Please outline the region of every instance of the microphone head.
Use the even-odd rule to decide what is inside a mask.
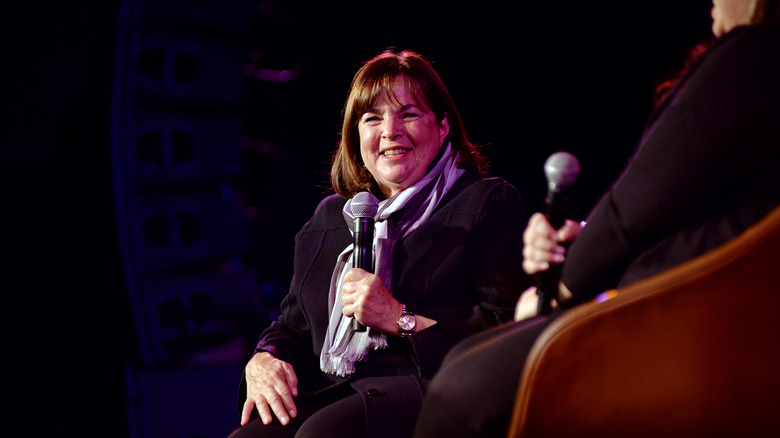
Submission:
[[[544,170],[548,183],[549,189],[556,189],[569,186],[576,182],[581,170],[579,162],[575,156],[567,152],[556,152],[547,159],[544,165]]]
[[[350,207],[354,217],[367,218],[374,218],[378,210],[378,200],[373,194],[367,191],[363,191],[356,194],[352,199]]]

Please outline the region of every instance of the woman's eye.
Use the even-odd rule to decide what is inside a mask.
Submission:
[[[363,121],[365,123],[377,122],[381,119],[377,116],[364,116]]]
[[[408,112],[404,114],[404,118],[414,118],[419,117],[419,114],[411,112]]]

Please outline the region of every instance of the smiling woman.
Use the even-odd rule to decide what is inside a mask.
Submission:
[[[424,391],[449,348],[467,336],[511,319],[518,295],[531,281],[518,267],[521,262],[523,207],[518,191],[501,178],[492,178],[484,173],[484,160],[466,136],[464,125],[446,87],[428,61],[416,53],[387,51],[366,62],[355,75],[345,108],[341,143],[334,157],[331,176],[334,194],[325,198],[296,238],[295,271],[289,293],[281,305],[282,314],[263,334],[245,370],[246,386],[242,385],[242,425],[231,437],[411,437]],[[372,249],[373,270],[353,267],[353,225],[362,201],[368,191],[379,199],[375,216]],[[368,329],[362,331],[352,326],[355,319]]]
[[[427,61],[419,54],[409,51],[395,53],[386,51],[364,65],[355,75],[345,108],[341,143],[333,162],[331,178],[334,190],[341,195],[349,198],[359,191],[368,190],[380,198],[386,198],[415,183],[422,177],[445,141],[449,140],[458,167],[486,171],[486,162],[475,146],[469,142],[461,116],[441,78]],[[382,186],[393,179],[384,180],[384,175],[375,174],[371,167],[382,163],[366,151],[375,147],[374,154],[384,153],[391,144],[395,150],[400,146],[414,154],[397,162],[405,165],[413,156],[418,161],[430,160],[413,173],[413,177],[402,184],[396,182],[389,186]],[[430,142],[434,157],[426,158],[426,154],[411,148],[424,137],[424,141],[417,145],[427,148]],[[377,170],[388,171],[391,166],[388,161],[388,168],[373,168]],[[389,135],[386,129],[394,130]]]

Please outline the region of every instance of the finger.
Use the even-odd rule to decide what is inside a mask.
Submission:
[[[357,293],[357,290],[350,293],[342,293],[342,313],[346,316],[353,316],[354,314],[360,306],[363,298],[361,294]]]
[[[264,398],[267,402],[267,408],[264,403],[263,406],[268,414],[269,423],[272,418],[268,409],[269,408],[278,419],[282,425],[288,425],[291,419],[297,416],[297,409],[292,396],[297,396],[298,390],[297,388],[298,380],[292,365],[286,362],[281,362],[280,374],[274,381],[273,387],[268,388],[263,395]]]
[[[548,236],[552,237],[555,233],[556,230],[552,227],[547,219],[543,214],[539,213],[535,213],[529,222],[529,227],[535,232],[539,234],[544,236]]]
[[[342,309],[342,314],[346,317],[354,317],[355,315],[355,308],[351,305],[345,305]]]
[[[297,376],[292,365],[286,362],[283,367],[285,374],[287,383],[293,396],[298,396],[298,381]]]
[[[538,235],[530,242],[530,246],[538,250],[542,250],[547,252],[556,253],[561,253],[565,252],[565,248],[557,243],[555,240],[551,239],[547,236]]]
[[[539,261],[547,262],[555,264],[560,264],[564,262],[565,258],[566,248],[559,245],[555,245],[550,251],[538,250],[535,251],[535,259]]]
[[[376,286],[377,280],[381,283],[378,277],[372,274],[370,274],[357,281],[345,282],[342,288],[342,305],[346,306],[350,305],[355,306],[361,306],[366,296],[371,295]]]
[[[546,270],[549,269],[549,263],[545,262],[538,262],[532,261],[525,259],[522,264],[523,269],[528,275],[533,275]]]
[[[354,283],[346,283],[346,281],[342,287],[342,304],[350,303],[354,300],[354,296],[357,290],[357,285]]]
[[[366,301],[364,295],[355,295],[353,300],[349,304],[345,304],[342,310],[343,314],[348,317],[353,317],[363,324],[363,320],[365,311],[365,303]]]
[[[541,270],[541,268],[536,260],[534,259],[535,255],[535,249],[528,245],[524,246],[522,253],[523,253],[522,269],[528,274],[531,275],[535,274]]]
[[[282,367],[284,374],[286,384],[286,388],[282,388],[279,392],[282,398],[282,401],[290,417],[295,418],[297,415],[297,409],[293,397],[298,395],[298,388],[297,390],[298,381],[296,373],[295,373],[292,365],[288,363],[284,363]]]
[[[262,398],[254,402],[254,404],[263,423],[267,425],[271,423],[273,419],[268,405],[266,401]]]
[[[284,405],[281,396],[277,393],[273,393],[266,396],[266,400],[271,409],[274,414],[279,420],[282,425],[287,425],[290,420],[289,414]]]
[[[243,406],[240,424],[244,426],[248,423],[250,418],[251,418],[251,414],[256,404],[247,398]]]
[[[540,212],[535,212],[537,213],[532,214],[530,218],[529,219],[529,225],[532,226],[540,222],[547,222],[546,218],[544,214]]]
[[[528,224],[525,229],[523,233],[523,237],[524,243],[528,244],[536,236],[535,225],[538,220],[536,216],[540,213],[534,213],[529,220]]]
[[[341,293],[342,306],[349,306],[353,305],[360,295],[361,283],[355,282],[345,282],[342,288],[342,295]]]
[[[563,226],[556,234],[556,240],[559,242],[567,242],[572,240],[578,236],[582,228],[581,223],[571,220],[566,220]]]
[[[283,424],[287,424],[285,421],[289,422],[289,418],[284,419],[283,417],[287,417],[294,418],[297,414],[296,406],[293,399],[292,392],[289,386],[284,385],[284,386],[277,388],[279,406],[272,405],[272,408],[282,423]]]
[[[531,258],[533,249],[532,247],[528,245],[524,245],[523,249],[522,250],[522,254],[524,259],[528,259]]]
[[[528,246],[523,249],[523,259],[533,263],[544,263],[542,262],[557,264],[561,264],[565,259],[565,248],[561,249],[554,248],[553,252],[547,250],[543,250]]]
[[[537,245],[540,240],[543,241],[555,242],[555,230],[549,225],[544,217],[540,215],[530,221],[523,234],[523,241],[525,245]]]

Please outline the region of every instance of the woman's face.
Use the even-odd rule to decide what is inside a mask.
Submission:
[[[390,197],[413,185],[422,179],[436,156],[449,131],[450,126],[445,116],[440,123],[425,102],[417,102],[402,77],[397,77],[391,95],[383,94],[371,108],[361,116],[358,125],[361,155],[366,167],[377,182],[384,195]]]
[[[750,18],[751,0],[713,0],[713,7],[711,11],[711,15],[713,19],[712,28],[713,34],[717,37],[721,37],[739,25],[745,25],[750,23]]]

